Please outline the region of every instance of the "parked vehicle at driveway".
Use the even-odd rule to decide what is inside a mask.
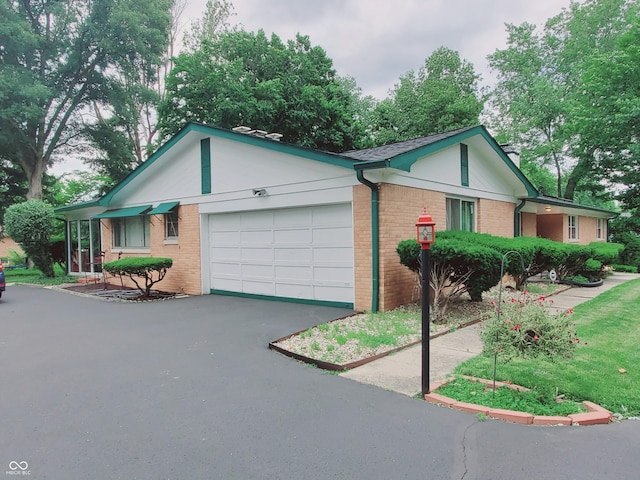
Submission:
[[[2,292],[4,292],[6,288],[5,277],[2,262],[0,259],[0,299],[2,296]]]

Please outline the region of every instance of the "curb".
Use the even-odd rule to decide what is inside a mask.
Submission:
[[[592,402],[586,401],[582,403],[588,411],[584,413],[573,414],[566,416],[550,416],[534,415],[529,413],[495,408],[463,402],[433,392],[455,379],[449,378],[432,383],[429,388],[430,393],[424,395],[425,401],[438,405],[473,414],[481,414],[488,417],[525,425],[545,426],[560,425],[587,426],[585,425],[607,424],[611,422],[612,413]],[[529,391],[525,387],[503,382],[495,382],[496,387],[506,387],[521,391]],[[463,378],[493,387],[493,381],[479,378],[463,376]]]

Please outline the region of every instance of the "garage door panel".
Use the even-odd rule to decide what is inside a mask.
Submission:
[[[310,228],[302,229],[298,229],[289,228],[281,230],[274,230],[274,242],[277,244],[311,244],[313,239],[312,232]]]
[[[285,282],[288,280],[309,281],[313,281],[313,268],[309,266],[299,265],[301,266],[275,266],[275,272],[276,278]]]
[[[257,248],[245,249],[241,249],[242,254],[240,258],[244,261],[250,261],[267,262],[272,263],[274,259],[274,250],[271,248],[255,247]]]
[[[324,248],[317,248],[313,250],[313,260],[315,264],[337,263],[342,264],[351,268],[351,264],[353,257],[352,249],[344,247],[328,247]]]
[[[303,298],[310,299],[314,298],[314,287],[308,284],[298,283],[278,282],[275,286],[275,296],[287,298]]]
[[[273,247],[274,260],[280,264],[296,263],[301,264],[301,263],[308,264],[313,261],[313,250],[310,246],[297,248],[285,247],[281,248],[277,246]]]
[[[351,269],[347,267],[324,267],[316,266],[314,269],[314,279],[318,282],[323,282],[336,284],[347,285],[351,283]]]
[[[238,291],[242,291],[242,293],[247,293],[257,295],[275,296],[275,289],[273,281],[264,281],[246,280],[242,280],[242,290],[236,290]]]
[[[272,280],[274,275],[274,268],[272,264],[267,265],[251,264],[243,264],[241,267],[241,272],[243,279],[267,279]]]
[[[341,227],[335,228],[322,227],[313,229],[313,241],[315,244],[326,243],[343,243],[346,245],[351,245],[353,238],[352,229],[349,227]]]
[[[244,245],[269,245],[269,246],[273,244],[273,230],[257,229],[256,230],[246,231],[241,232],[239,244]]]
[[[229,214],[210,214],[209,219],[210,285],[213,290],[226,290],[242,293],[347,303],[353,303],[353,238],[351,204],[335,205],[233,213]]]
[[[230,261],[237,261],[241,259],[242,255],[242,249],[235,247],[214,247],[210,249],[211,253],[211,257],[213,260]]]

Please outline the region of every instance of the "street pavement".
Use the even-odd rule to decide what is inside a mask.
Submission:
[[[631,420],[611,425],[587,427],[527,427],[494,420],[479,421],[476,416],[432,405],[391,391],[325,373],[268,350],[268,342],[292,332],[347,314],[346,310],[209,295],[149,303],[106,302],[54,290],[25,286],[11,286],[0,302],[0,474],[10,478],[18,472],[32,479],[311,479],[636,479],[640,468],[640,422]]]

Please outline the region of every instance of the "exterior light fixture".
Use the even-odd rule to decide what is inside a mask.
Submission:
[[[426,250],[430,249],[431,244],[435,243],[435,223],[430,215],[428,215],[425,207],[423,214],[419,218],[416,224],[417,234],[417,241],[422,246],[422,250]]]
[[[545,207],[545,211],[548,212],[552,211],[551,210],[551,206],[546,205],[548,206]]]
[[[422,291],[421,295],[422,311],[422,387],[421,391],[423,396],[429,393],[430,345],[430,282],[429,282],[431,266],[430,265],[430,247],[435,241],[435,223],[430,215],[426,213],[426,206],[423,213],[416,224],[417,240],[421,247],[421,287]]]

